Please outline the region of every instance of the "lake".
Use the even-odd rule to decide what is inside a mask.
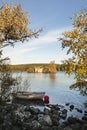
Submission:
[[[74,82],[75,84],[74,74],[70,76],[67,74],[63,72],[57,72],[56,74],[52,74],[46,73],[48,74],[42,73],[32,73],[20,72],[22,73],[16,72],[18,73],[14,73],[14,77],[19,76],[23,77],[22,78],[22,79],[20,78],[21,85],[19,87],[22,89],[20,90],[29,91],[34,91],[39,92],[44,91],[50,98],[50,103],[52,104],[56,104],[63,105],[67,103],[73,104],[76,107],[82,108],[83,110],[84,106],[83,103],[87,103],[87,96],[84,96],[79,93],[81,92],[73,89],[71,90],[69,86],[73,84]]]

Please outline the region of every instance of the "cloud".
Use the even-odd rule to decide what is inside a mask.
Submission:
[[[27,64],[29,62],[29,58],[27,57],[31,57],[31,60],[34,60],[33,62],[35,61],[34,58],[34,57],[38,56],[36,57],[44,55],[44,57],[47,57],[47,55],[45,54],[45,50],[49,49],[48,50],[49,50],[49,54],[48,55],[52,54],[53,56],[53,49],[55,53],[55,47],[56,43],[58,43],[58,40],[59,37],[61,37],[61,34],[65,31],[71,30],[73,28],[69,27],[65,27],[63,28],[53,30],[49,30],[49,31],[38,37],[40,38],[36,39],[30,39],[30,41],[28,42],[24,42],[23,44],[19,44],[14,47],[15,48],[9,47],[5,48],[4,51],[4,56],[9,56],[11,58],[12,64],[19,64],[21,62],[22,64],[22,62],[24,63],[26,59]],[[58,50],[59,48],[58,52],[60,52],[61,48],[60,49],[59,43],[58,45]],[[55,54],[54,58],[57,57]],[[63,54],[58,54],[61,55]],[[44,54],[42,54],[43,52]],[[45,62],[44,60],[43,62]],[[49,45],[49,48],[48,47]],[[61,58],[62,60],[62,57]],[[42,61],[42,58],[41,59]],[[39,60],[40,62],[40,59]]]
[[[33,45],[45,44],[49,43],[58,42],[58,38],[61,37],[62,33],[65,31],[71,30],[72,29],[70,25],[69,27],[66,27],[54,30],[50,30],[42,36],[38,36],[40,37],[38,39],[34,39],[29,42]]]

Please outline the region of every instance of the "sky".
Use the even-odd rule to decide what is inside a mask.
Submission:
[[[66,49],[62,49],[61,44],[61,42],[57,39],[61,37],[63,32],[71,30],[73,27],[73,20],[69,19],[74,16],[74,14],[78,13],[83,9],[87,8],[87,0],[0,0],[0,5],[2,5],[2,2],[7,3],[12,2],[12,4],[17,4],[20,2],[22,7],[24,10],[24,11],[29,13],[29,17],[30,23],[29,28],[32,29],[38,30],[39,28],[43,28],[43,32],[40,33],[38,39],[33,38],[26,42],[22,43],[16,43],[14,47],[14,48],[9,46],[9,47],[4,48],[3,53],[4,53],[4,57],[10,57],[11,61],[10,63],[13,64],[22,64],[41,63],[50,63],[50,61],[55,61],[56,63],[60,63],[64,60],[71,57],[73,55],[66,55],[67,50]]]

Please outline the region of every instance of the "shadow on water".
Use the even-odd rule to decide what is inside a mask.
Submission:
[[[78,82],[70,86],[71,91],[73,89],[80,91],[80,94],[84,96],[87,96],[87,81],[83,81],[85,82]]]
[[[73,89],[79,91],[81,95],[86,96],[87,96],[87,81],[83,81],[85,82],[78,82],[74,84],[73,83],[70,87],[71,91]],[[84,105],[87,109],[87,102],[85,102]]]

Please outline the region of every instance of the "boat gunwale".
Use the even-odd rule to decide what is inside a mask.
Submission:
[[[43,99],[43,98],[45,94],[45,92],[19,92],[15,93],[12,93],[13,97],[15,98],[26,99],[30,99],[28,100],[33,99]]]

